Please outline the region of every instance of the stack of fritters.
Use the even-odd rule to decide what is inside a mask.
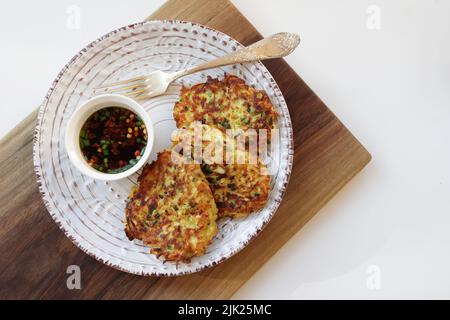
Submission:
[[[167,150],[159,154],[157,161],[145,167],[138,181],[138,185],[131,195],[126,210],[126,233],[129,239],[139,239],[149,246],[151,252],[170,261],[181,261],[188,262],[193,257],[204,253],[208,245],[217,232],[216,219],[224,216],[235,217],[245,216],[263,207],[267,201],[270,189],[270,177],[267,173],[267,168],[258,158],[249,164],[249,152],[245,149],[233,149],[230,155],[225,149],[225,132],[230,128],[234,137],[249,129],[267,129],[267,138],[271,137],[270,130],[276,127],[277,114],[265,92],[257,90],[245,84],[244,80],[232,75],[225,75],[224,81],[208,78],[207,82],[182,89],[180,99],[174,107],[173,115],[179,129],[188,129],[171,137],[175,143],[200,126],[202,137],[210,137],[200,143],[200,151],[203,155],[218,143],[222,143],[218,150],[223,150],[223,154],[210,154],[214,157],[205,157],[199,162],[188,162],[179,152],[184,150],[171,151]],[[195,147],[194,140],[189,140],[188,146]],[[237,159],[247,159],[243,163]]]

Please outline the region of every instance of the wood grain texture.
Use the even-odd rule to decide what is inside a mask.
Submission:
[[[276,59],[264,63],[276,80],[285,97],[293,122],[295,145],[294,165],[288,190],[278,211],[266,228],[248,247],[230,259],[215,267],[196,274],[173,278],[141,277],[120,272],[102,264],[85,254],[69,241],[55,224],[45,209],[38,191],[32,164],[32,143],[34,126],[37,112],[33,113],[0,141],[0,241],[2,248],[0,255],[0,299],[71,299],[75,298],[124,299],[166,299],[229,298],[242,285],[341,188],[370,161],[370,155],[284,60]],[[186,20],[204,24],[228,34],[244,44],[249,44],[261,38],[257,31],[228,0],[170,0],[148,19],[173,19]],[[79,265],[82,272],[82,290],[68,290],[66,286],[66,269],[71,264]]]

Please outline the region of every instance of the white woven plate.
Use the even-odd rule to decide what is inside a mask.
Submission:
[[[280,149],[271,156],[277,167],[272,177],[270,198],[265,208],[243,219],[236,220],[222,219],[219,223],[219,232],[203,256],[194,258],[189,264],[164,263],[149,253],[149,249],[137,241],[130,242],[125,236],[123,223],[125,203],[131,187],[136,183],[139,172],[130,178],[114,182],[96,181],[81,174],[70,164],[64,145],[64,129],[71,115],[81,103],[92,96],[93,88],[101,84],[145,74],[155,70],[174,71],[206,61],[233,51],[242,45],[228,36],[206,27],[188,22],[174,21],[151,21],[120,28],[98,39],[79,52],[62,70],[51,87],[40,109],[36,130],[34,148],[34,164],[45,205],[55,221],[70,239],[81,249],[101,262],[118,269],[135,274],[165,276],[192,273],[214,265],[228,258],[240,250],[264,228],[278,207],[287,184],[291,170],[293,153],[291,121],[283,96],[273,78],[261,63],[248,63],[211,70],[181,79],[187,85],[205,81],[207,76],[222,77],[225,72],[237,75],[255,87],[266,91],[279,114]],[[179,82],[172,85],[165,95],[147,101],[142,104],[153,119],[155,126],[154,160],[156,152],[170,146],[170,135],[175,126],[171,110],[178,97],[180,86]]]

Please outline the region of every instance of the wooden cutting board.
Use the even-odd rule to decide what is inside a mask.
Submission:
[[[214,298],[228,299],[243,284],[272,256],[341,188],[370,161],[371,156],[364,148],[284,60],[276,59],[264,63],[275,78],[284,95],[290,111],[294,129],[295,149],[294,164],[289,186],[280,208],[264,231],[240,253],[215,267],[196,274],[174,278],[141,277],[124,273],[108,267],[88,256],[71,243],[53,221],[44,206],[36,184],[32,161],[32,138],[37,114],[36,110],[0,141],[0,241],[2,249],[0,253],[0,299],[28,298],[105,298],[179,299]],[[170,0],[147,19],[176,19],[193,21],[220,30],[246,45],[259,40],[262,36],[228,0]],[[66,285],[67,277],[66,271],[69,265],[78,265],[81,270],[81,290],[68,290]]]

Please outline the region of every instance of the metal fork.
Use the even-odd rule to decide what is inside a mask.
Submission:
[[[159,70],[146,75],[111,83],[105,84],[94,89],[94,94],[103,93],[112,93],[121,94],[139,100],[146,99],[163,94],[171,83],[177,79],[190,74],[209,69],[227,65],[268,59],[284,57],[292,52],[300,44],[300,38],[297,34],[282,32],[263,39],[249,46],[211,61],[189,68],[172,73],[167,73]]]

